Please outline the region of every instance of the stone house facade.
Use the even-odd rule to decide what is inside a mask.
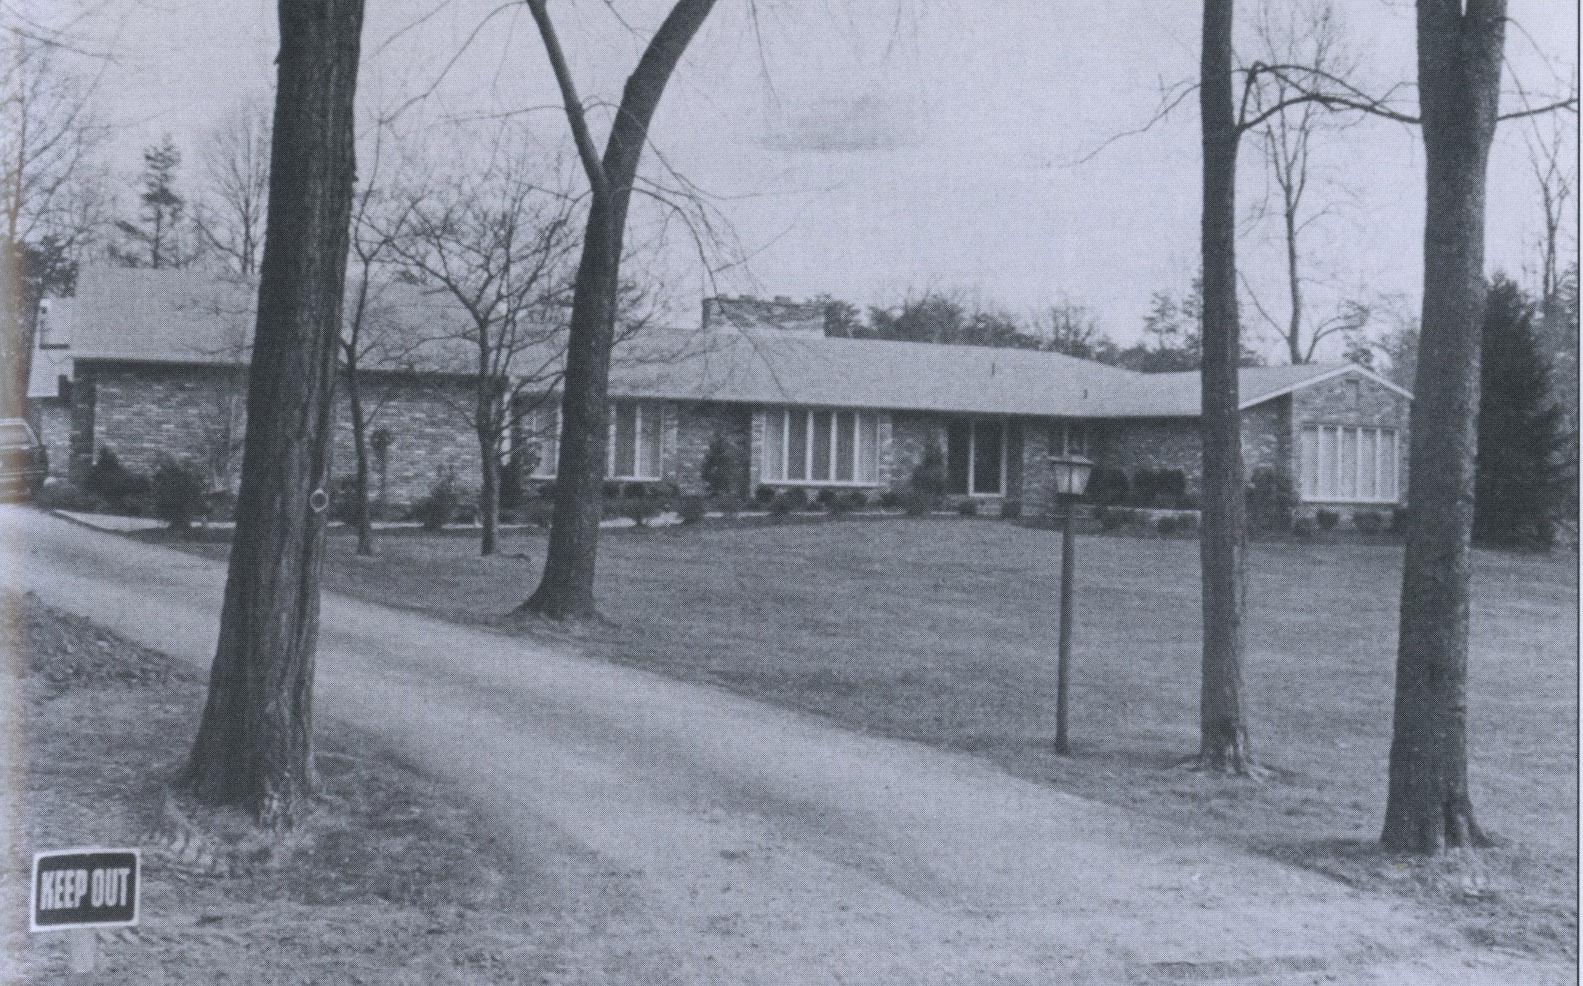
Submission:
[[[989,510],[1012,498],[1033,514],[1053,505],[1052,456],[1080,455],[1133,476],[1145,470],[1179,469],[1191,494],[1201,481],[1197,373],[1145,375],[1052,353],[825,338],[815,305],[717,297],[706,302],[703,329],[653,331],[635,339],[612,360],[609,480],[671,484],[686,494],[709,492],[704,473],[712,445],[725,449],[732,491],[747,497],[762,489],[855,490],[870,496],[906,488],[929,447],[939,448],[952,496],[982,501]],[[124,465],[143,472],[171,459],[198,467],[216,489],[235,485],[245,424],[245,363],[237,346],[218,345],[248,321],[245,296],[224,304],[171,300],[214,293],[191,272],[84,271],[76,298],[57,305],[51,345],[70,347],[56,395],[35,405],[55,426],[44,426],[54,462],[86,465],[102,449],[113,449]],[[1314,365],[1243,370],[1241,382],[1244,454],[1248,469],[1271,468],[1289,476],[1305,509],[1375,509],[1404,501],[1409,394],[1359,366]],[[374,412],[369,428],[386,432],[389,450],[373,464],[376,493],[394,508],[413,503],[447,473],[476,490],[479,475],[477,439],[460,409],[469,405],[471,382],[441,353],[398,368],[376,367],[362,378]],[[509,437],[508,455],[523,464],[529,487],[554,480],[559,416],[553,393],[525,397],[520,422]],[[349,409],[339,394],[334,459],[337,474],[352,470]],[[429,307],[413,319],[426,324],[448,316]]]

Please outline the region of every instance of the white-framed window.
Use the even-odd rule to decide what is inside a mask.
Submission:
[[[662,406],[654,403],[627,401],[618,401],[611,404],[606,478],[622,480],[656,480],[661,478],[661,436],[663,421]]]
[[[661,436],[663,421],[663,405],[644,402],[617,401],[611,404],[605,478],[621,480],[657,480],[661,478]],[[562,422],[559,400],[549,400],[524,416],[522,427],[522,445],[539,453],[531,475],[532,479],[556,479]]]
[[[1065,419],[1052,423],[1050,434],[1050,450],[1052,454],[1067,456],[1079,455],[1085,457],[1090,457],[1090,431],[1087,421]]]
[[[878,415],[869,412],[787,408],[766,411],[761,478],[766,482],[791,484],[864,486],[879,484]]]
[[[1302,427],[1300,454],[1300,492],[1305,501],[1328,501],[1398,503],[1399,449],[1397,429],[1336,425],[1311,425]]]
[[[1002,496],[1006,488],[1008,464],[1008,446],[1006,420],[997,418],[971,418],[952,422],[947,429],[947,476],[949,489],[954,493],[975,496]]]
[[[533,479],[554,479],[557,473],[561,419],[559,400],[548,399],[525,415],[521,422],[522,439],[520,447],[524,450],[531,450],[537,457],[530,475]]]

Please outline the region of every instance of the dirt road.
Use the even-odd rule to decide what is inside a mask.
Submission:
[[[1326,879],[1184,835],[1157,823],[1006,776],[972,758],[853,733],[735,696],[326,593],[320,644],[317,708],[378,732],[403,753],[469,790],[519,855],[522,906],[555,927],[552,983],[1091,983],[1166,982],[1325,983],[1539,983],[1571,981],[1571,971],[1480,952],[1424,923],[1404,901],[1360,893]],[[213,653],[224,570],[220,564],[88,530],[23,507],[0,507],[1,577],[58,608],[86,616],[134,640],[206,667]]]

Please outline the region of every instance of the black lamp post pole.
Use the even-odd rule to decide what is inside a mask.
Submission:
[[[1062,535],[1060,605],[1060,618],[1058,634],[1058,647],[1056,733],[1055,749],[1058,754],[1066,755],[1070,752],[1068,736],[1068,692],[1073,606],[1074,542],[1072,531],[1074,508],[1073,496],[1062,495]]]

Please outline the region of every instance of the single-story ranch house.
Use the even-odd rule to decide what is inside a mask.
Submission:
[[[827,338],[819,305],[723,297],[706,300],[700,330],[651,329],[619,347],[612,367],[609,479],[672,482],[684,492],[703,492],[704,460],[715,441],[734,451],[737,490],[749,495],[763,487],[884,491],[905,487],[928,445],[941,448],[952,493],[993,502],[1016,497],[1037,511],[1051,502],[1051,455],[1082,452],[1101,466],[1126,472],[1179,469],[1194,493],[1201,477],[1198,373],[1143,374],[1049,352]],[[80,274],[76,297],[55,301],[41,330],[30,408],[58,470],[81,468],[107,447],[128,467],[147,472],[167,458],[202,468],[216,486],[234,483],[238,472],[251,293],[242,286],[196,272],[89,268]],[[1357,365],[1335,364],[1244,369],[1240,381],[1246,467],[1285,471],[1308,510],[1380,508],[1401,503],[1406,481],[1409,393]],[[373,359],[365,387],[378,407],[370,427],[384,433],[375,482],[389,503],[407,505],[425,494],[444,470],[477,487],[477,441],[458,409],[469,400],[466,356],[454,339],[459,312],[439,296],[414,288],[393,309],[403,329],[450,341],[404,351],[400,361]],[[525,411],[511,443],[534,481],[554,480],[558,410],[552,397]],[[342,396],[334,457],[339,474],[351,470],[349,414]]]

